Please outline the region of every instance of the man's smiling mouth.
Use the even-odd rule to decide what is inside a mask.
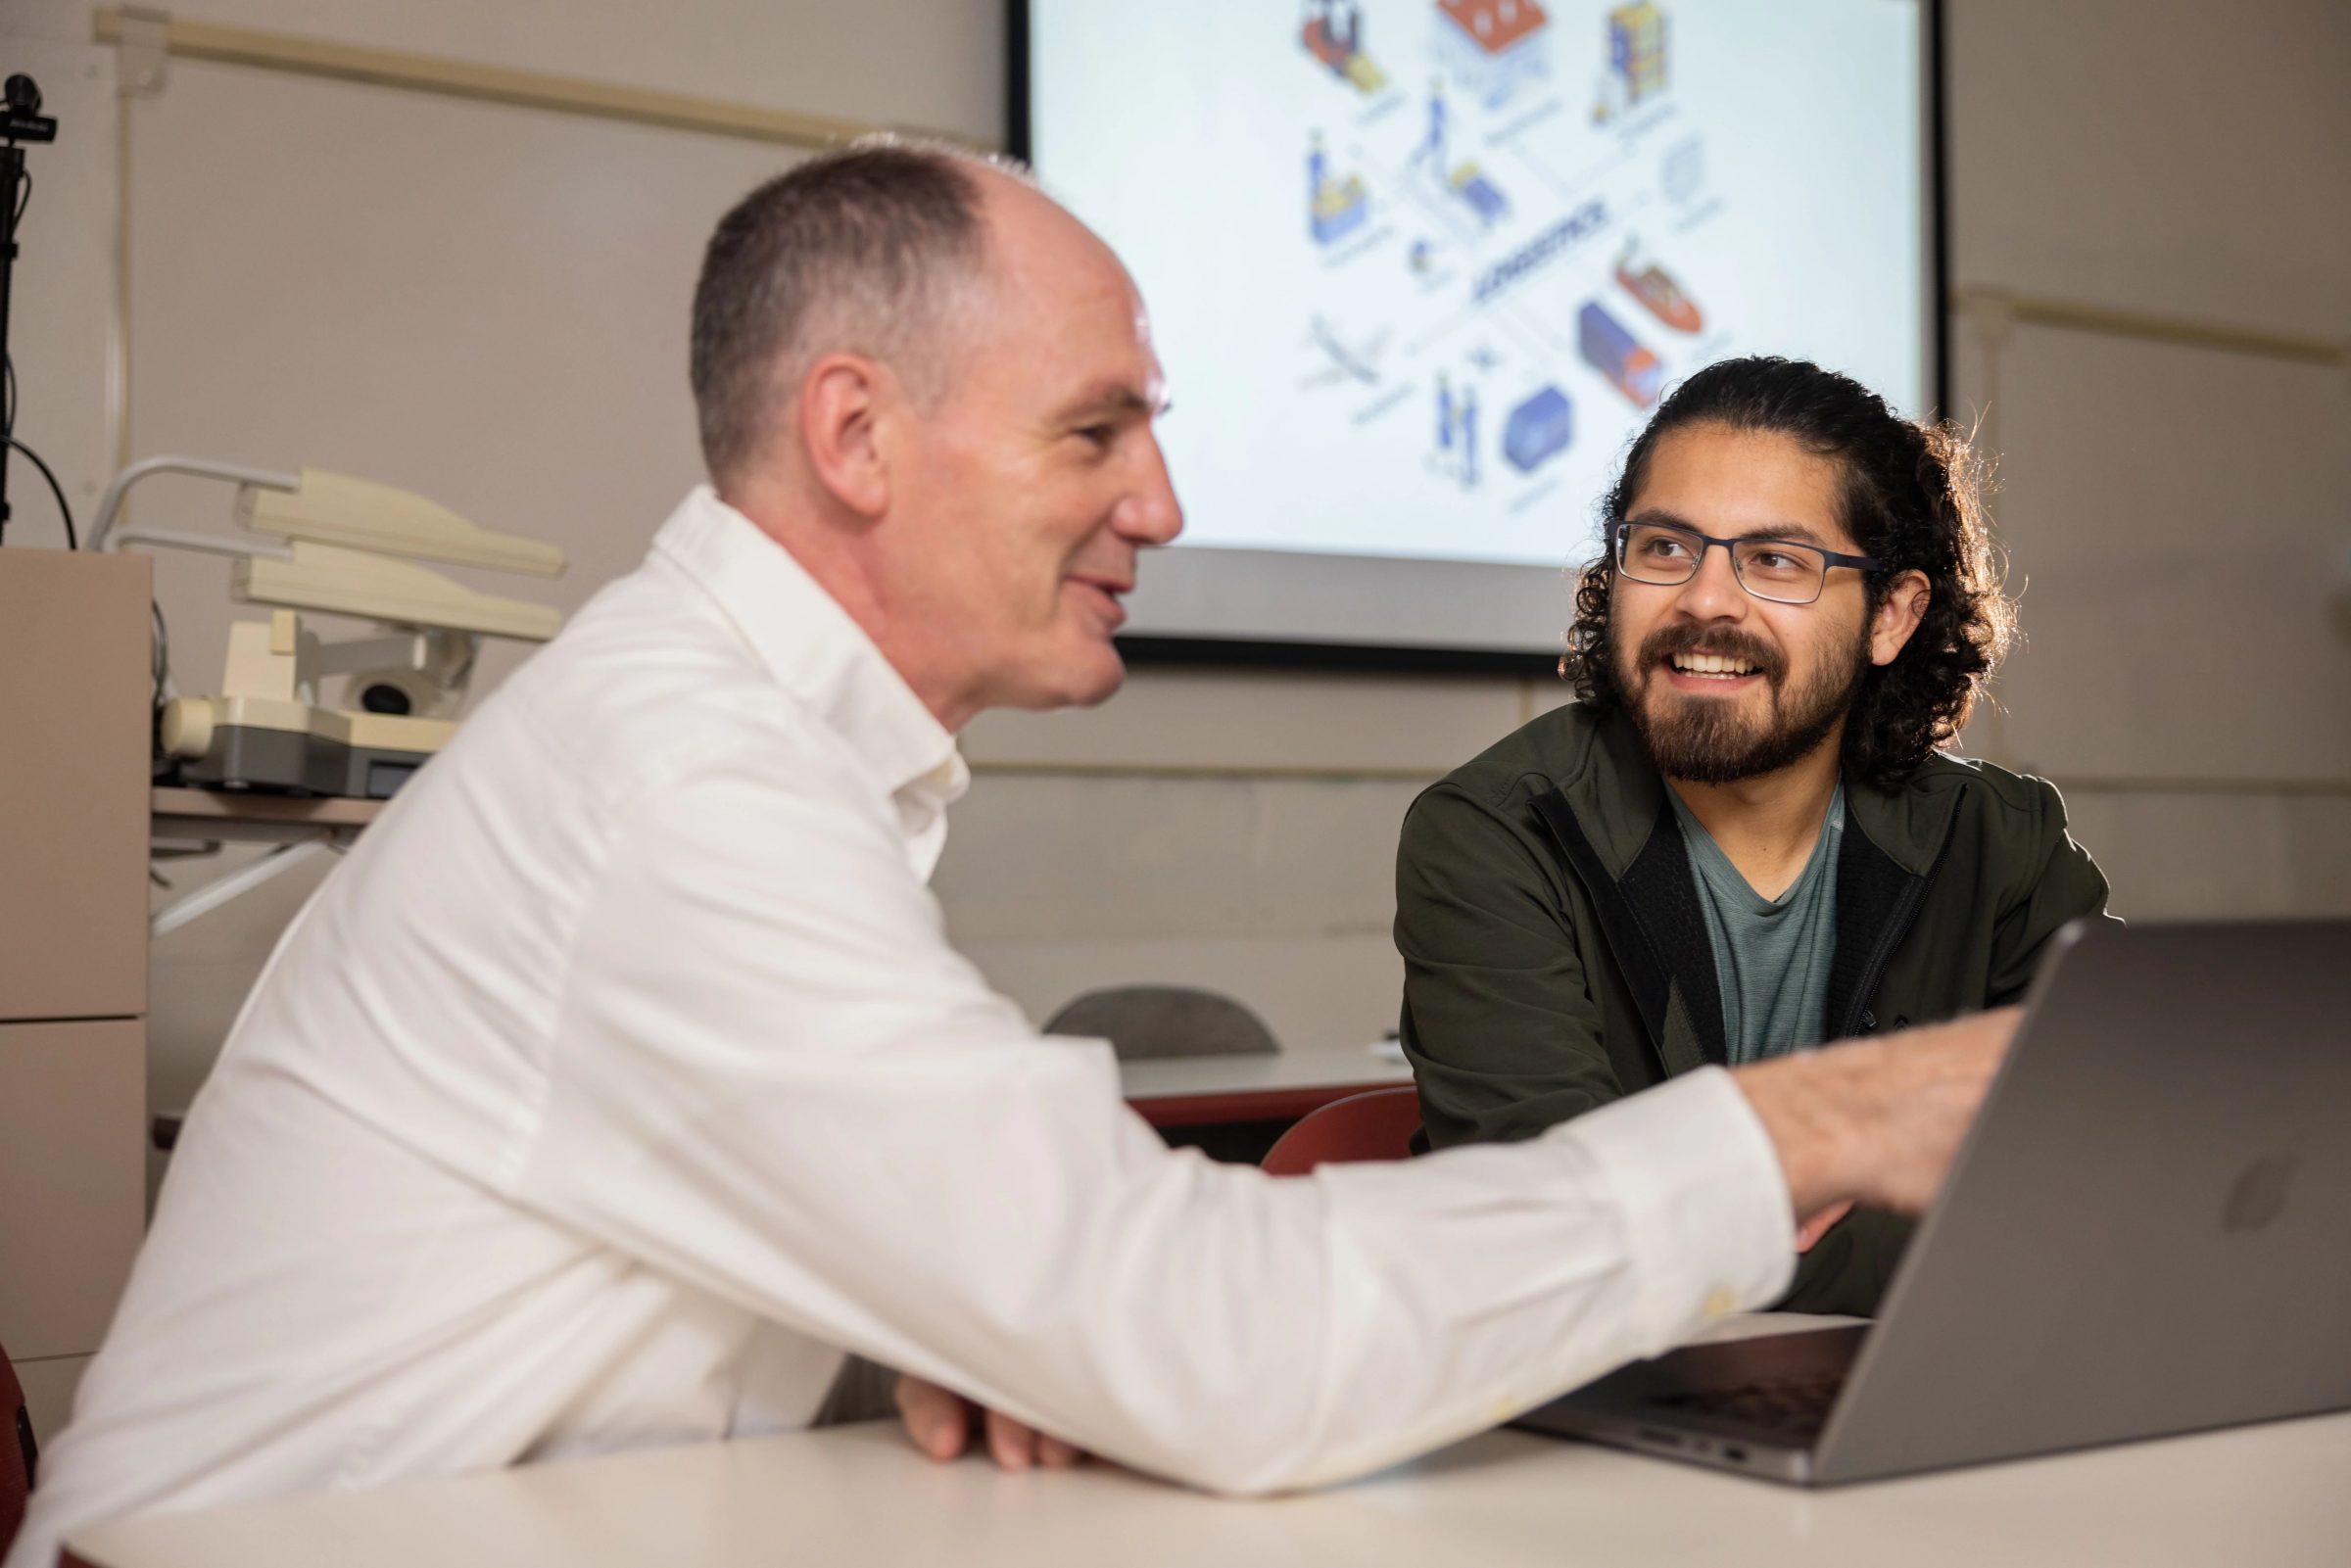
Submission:
[[[1760,668],[1751,662],[1726,655],[1690,652],[1682,652],[1670,656],[1669,663],[1676,672],[1686,675],[1732,679],[1757,674]]]
[[[1124,624],[1127,617],[1123,601],[1124,595],[1131,591],[1133,582],[1080,576],[1068,580],[1097,598],[1102,613],[1113,629]]]

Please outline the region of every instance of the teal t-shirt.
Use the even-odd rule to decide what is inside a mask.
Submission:
[[[1839,782],[1809,860],[1796,880],[1777,901],[1763,898],[1753,889],[1669,784],[1666,791],[1688,842],[1696,885],[1717,971],[1728,1059],[1733,1066],[1782,1055],[1820,1043],[1835,942],[1836,863],[1845,821],[1843,781]]]

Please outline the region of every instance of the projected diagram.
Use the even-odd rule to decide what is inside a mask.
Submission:
[[[1731,335],[1703,303],[1690,266],[1724,207],[1707,189],[1703,139],[1673,107],[1666,10],[1655,3],[1567,5],[1564,0],[1392,0],[1370,7],[1316,0],[1301,15],[1299,67],[1344,80],[1350,95],[1311,88],[1319,121],[1308,129],[1308,249],[1315,279],[1300,340],[1305,387],[1338,447],[1377,465],[1403,442],[1420,452],[1417,484],[1493,496],[1473,516],[1512,519],[1560,484],[1562,455],[1597,438],[1611,452],[1676,373],[1726,351]],[[1366,9],[1373,10],[1387,71],[1365,55]],[[1587,114],[1580,83],[1600,80],[1598,103]]]
[[[1448,155],[1448,126],[1450,118],[1443,77],[1431,81],[1426,103],[1426,131],[1411,156],[1410,166],[1431,178],[1445,195],[1464,205],[1483,227],[1492,225],[1510,213],[1510,202],[1474,160],[1465,159],[1456,164]]]
[[[1186,547],[1554,568],[1591,541],[1594,510],[1640,426],[1692,371],[1723,357],[1756,352],[1801,356],[1855,375],[1922,413],[1934,398],[1932,127],[1926,97],[1933,18],[1914,0],[1032,0],[1031,148],[1049,186],[1117,250],[1139,285],[1175,406],[1160,439],[1186,508]],[[1561,580],[1504,571],[1492,578],[1546,594]]]

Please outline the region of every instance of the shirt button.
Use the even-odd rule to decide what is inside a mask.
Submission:
[[[1718,1318],[1729,1315],[1736,1309],[1737,1299],[1728,1289],[1718,1287],[1707,1296],[1703,1305],[1703,1313],[1710,1318]]]

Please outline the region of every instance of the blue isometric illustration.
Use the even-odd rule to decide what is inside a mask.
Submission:
[[[1909,91],[1915,78],[1855,72],[1852,59],[1778,47],[1779,8],[1742,0],[1191,0],[1181,9],[1034,0],[1085,38],[1091,104],[1067,107],[1071,130],[1039,150],[1049,185],[1122,253],[1147,301],[1176,407],[1162,436],[1186,508],[1188,543],[1558,563],[1637,425],[1681,375],[1730,354],[1802,351],[1863,369],[1890,340],[1882,324],[1915,315],[1916,271],[1856,271],[1848,256],[1899,254],[1918,234],[1915,212],[1759,149],[1758,116],[1843,114],[1856,93]],[[1908,6],[1822,0],[1894,59]],[[1855,122],[1899,118],[1891,101],[1849,105]],[[1137,129],[1116,142],[1075,128],[1115,119]],[[1914,368],[1881,368],[1886,384],[1919,384]]]
[[[1318,244],[1327,246],[1351,234],[1364,224],[1369,210],[1367,192],[1361,174],[1335,175],[1331,170],[1319,131],[1311,138],[1307,166],[1309,203],[1309,232]]]
[[[1547,385],[1511,409],[1505,431],[1503,450],[1510,462],[1521,472],[1529,472],[1569,446],[1573,432],[1572,404],[1557,385]]]

